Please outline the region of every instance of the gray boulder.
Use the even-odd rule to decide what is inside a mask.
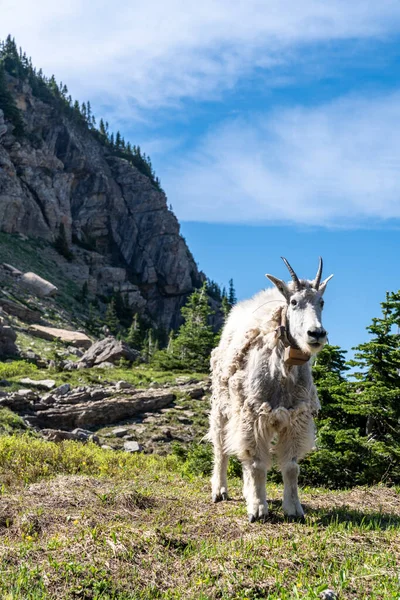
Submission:
[[[32,272],[26,272],[20,279],[21,284],[30,291],[35,294],[39,297],[43,297],[54,296],[58,292],[58,288],[54,285],[36,274]]]
[[[124,450],[129,453],[140,452],[143,450],[142,446],[136,441],[126,441],[124,444]]]
[[[137,360],[141,357],[139,352],[129,347],[124,341],[118,340],[110,336],[102,340],[95,342],[82,357],[80,363],[90,367],[96,366],[106,362],[114,363],[122,359],[132,362]]]

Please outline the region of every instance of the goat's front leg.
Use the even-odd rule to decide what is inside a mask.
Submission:
[[[295,456],[291,460],[281,465],[281,469],[284,483],[283,501],[282,505],[285,516],[291,517],[304,518],[304,512],[298,496],[298,485],[299,465]]]
[[[298,492],[298,486],[299,466],[297,461],[304,457],[312,448],[314,444],[315,434],[313,420],[311,416],[308,418],[302,418],[294,422],[292,428],[288,428],[279,438],[275,448],[278,464],[282,473],[284,485],[283,502],[282,504],[285,515],[291,517],[304,518],[304,512],[299,499]]]
[[[258,459],[242,461],[243,473],[243,494],[246,500],[248,516],[251,523],[257,520],[265,520],[268,515],[268,508],[266,496],[266,485],[267,465],[262,461]]]

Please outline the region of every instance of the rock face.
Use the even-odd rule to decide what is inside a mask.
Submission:
[[[121,358],[132,362],[140,358],[140,353],[137,351],[131,348],[124,342],[110,336],[102,340],[95,342],[81,358],[80,363],[88,367],[92,367],[106,362],[113,363],[118,362]]]
[[[28,84],[7,75],[7,83],[24,120],[26,135],[17,139],[13,134],[11,125],[7,130],[0,112],[0,231],[11,233],[17,232],[54,242],[60,234],[61,224],[74,253],[84,255],[84,260],[77,265],[72,262],[65,274],[81,284],[87,282],[90,291],[101,293],[119,290],[127,299],[132,308],[151,317],[154,323],[167,328],[178,325],[180,321],[180,309],[189,293],[204,280],[180,232],[179,222],[167,206],[165,194],[157,189],[150,179],[125,160],[111,155],[109,150],[89,131],[34,95]]]
[[[17,347],[15,343],[17,337],[15,331],[10,327],[6,325],[4,320],[0,316],[0,359],[4,358],[18,355],[18,351]]]

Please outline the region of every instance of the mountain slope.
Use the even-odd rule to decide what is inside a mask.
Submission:
[[[179,322],[179,311],[188,294],[204,280],[180,232],[179,224],[174,214],[168,209],[165,194],[154,181],[125,159],[117,156],[89,129],[74,121],[68,113],[59,109],[54,103],[44,101],[35,94],[27,81],[5,72],[6,86],[20,112],[24,126],[24,133],[18,136],[10,120],[0,116],[0,232],[19,233],[53,242],[62,234],[66,238],[74,257],[69,270],[72,277],[80,287],[86,282],[91,293],[108,296],[119,289],[126,297],[133,311],[147,314],[154,324],[165,328],[176,327]]]

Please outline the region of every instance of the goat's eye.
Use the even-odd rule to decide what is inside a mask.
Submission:
[[[324,306],[324,300],[322,299],[321,298],[320,303],[321,308],[325,307]]]
[[[291,305],[294,306],[298,305],[297,304],[297,300],[293,299],[291,301]]]

